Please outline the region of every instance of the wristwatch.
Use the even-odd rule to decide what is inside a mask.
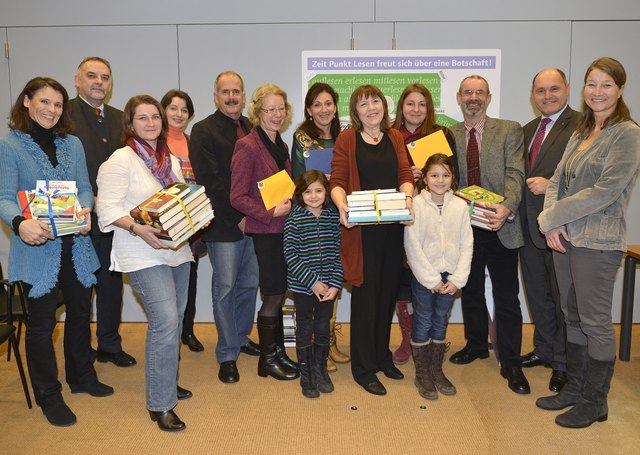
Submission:
[[[128,228],[129,233],[133,236],[137,236],[138,235],[134,232],[134,228],[136,224],[135,222],[132,222]]]

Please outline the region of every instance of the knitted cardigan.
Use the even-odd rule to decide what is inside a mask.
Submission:
[[[31,190],[35,188],[37,180],[75,180],[81,207],[93,208],[93,194],[89,180],[83,147],[77,137],[70,135],[55,138],[56,153],[58,165],[54,168],[46,155],[27,133],[12,129],[0,142],[0,218],[10,227],[13,219],[22,213],[15,196],[19,190]],[[11,240],[8,277],[10,281],[24,281],[32,286],[29,296],[33,298],[41,297],[51,290],[57,282],[61,261],[62,242],[61,237],[38,246],[31,246],[24,242],[11,229]],[[72,255],[74,267],[79,281],[87,288],[96,283],[94,272],[99,268],[99,262],[89,236],[75,236],[73,240]]]

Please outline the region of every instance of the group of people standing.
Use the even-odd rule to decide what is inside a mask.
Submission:
[[[174,411],[177,401],[193,395],[178,384],[180,338],[193,352],[205,349],[193,333],[198,256],[207,250],[213,269],[211,294],[218,337],[216,352],[221,383],[237,383],[241,377],[236,362],[241,353],[258,357],[258,375],[283,380],[299,379],[303,395],[311,399],[335,389],[328,372],[349,358],[335,347],[335,309],[343,280],[351,284],[351,370],[354,380],[369,393],[382,396],[388,392],[376,373],[397,381],[405,377],[397,367],[413,355],[418,393],[427,400],[457,392],[443,371],[448,319],[455,294],[461,290],[466,346],[449,358],[454,365],[489,357],[490,346],[500,359],[500,372],[515,393],[531,393],[522,367],[552,366],[550,389],[558,394],[536,400],[537,407],[552,410],[572,408],[555,419],[560,426],[583,427],[607,419],[607,397],[615,360],[615,340],[611,318],[613,284],[626,242],[626,208],[640,162],[640,132],[622,98],[626,77],[622,64],[606,56],[593,62],[585,74],[582,114],[568,107],[569,84],[560,69],[544,69],[533,78],[532,98],[542,115],[522,128],[517,122],[487,117],[491,94],[487,80],[474,74],[463,79],[456,97],[465,120],[449,128],[436,124],[433,97],[422,84],[409,84],[400,97],[396,119],[392,125],[385,95],[372,84],[356,88],[349,100],[350,128],[340,131],[337,92],[324,82],[311,85],[305,99],[304,121],[295,132],[291,154],[281,136],[293,114],[284,89],[269,83],[255,89],[244,117],[245,89],[241,76],[229,70],[217,76],[214,86],[215,113],[193,125],[190,138],[184,132],[195,111],[188,93],[172,89],[159,102],[147,94],[132,97],[121,112],[104,104],[112,83],[110,64],[100,57],[89,57],[80,64],[75,78],[79,96],[71,102],[62,84],[42,76],[29,81],[12,109],[9,135],[0,141],[0,218],[12,228],[9,279],[23,282],[31,312],[26,337],[27,360],[36,401],[53,425],[72,425],[77,419],[64,401],[57,375],[52,339],[60,290],[67,309],[64,340],[66,380],[72,392],[101,397],[113,394],[113,388],[99,381],[93,365],[89,325],[91,288],[96,285],[98,302],[98,361],[129,367],[137,361],[123,350],[117,328],[121,312],[122,272],[127,274],[149,317],[145,354],[146,404],[152,420],[164,431],[178,431],[187,427]],[[135,224],[128,211],[161,188],[185,180],[181,168],[187,157],[215,210],[216,219],[188,244],[174,250],[162,247],[152,226]],[[81,235],[55,238],[45,224],[24,218],[15,196],[18,190],[33,188],[37,179],[75,180],[84,214],[92,216]],[[394,188],[402,192],[414,219],[403,223],[360,225],[349,223],[346,196],[354,191]],[[471,226],[467,207],[452,191],[473,184],[506,196],[488,215],[490,231]],[[266,210],[256,183],[284,170],[295,180],[294,196]],[[454,156],[435,154],[424,163],[413,163],[405,145],[438,130],[443,130]],[[519,252],[528,300],[536,327],[533,352],[521,357],[522,325],[518,279]],[[286,291],[293,292],[297,320],[295,363],[284,349],[282,306]],[[334,149],[330,175],[305,167],[305,156],[326,148]],[[394,354],[388,349],[394,308],[402,324],[403,342]],[[488,313],[485,297],[485,267],[491,279],[495,316]],[[259,344],[250,339],[258,288],[262,299],[257,318]],[[108,330],[99,322],[107,310],[111,316]],[[495,334],[488,329],[495,318]]]

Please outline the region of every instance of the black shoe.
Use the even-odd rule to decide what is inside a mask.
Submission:
[[[128,354],[123,350],[115,353],[107,352],[97,349],[97,361],[103,363],[110,362],[114,364],[119,367],[129,367],[133,366],[137,364],[135,358]]]
[[[372,381],[366,384],[360,384],[366,391],[372,394],[382,396],[382,395],[386,395],[387,392],[383,384],[376,378]]]
[[[93,348],[91,348],[90,351],[90,360],[92,364],[94,364],[96,360],[97,356],[97,351]]]
[[[525,376],[520,367],[501,367],[500,373],[502,377],[508,379],[508,384],[510,389],[516,393],[521,394],[530,394],[530,387],[528,382]]]
[[[113,395],[114,391],[113,387],[107,385],[100,382],[96,379],[95,381],[87,384],[69,384],[70,389],[72,393],[86,393],[94,397],[104,397],[108,396]]]
[[[452,363],[461,365],[470,363],[477,359],[485,359],[489,357],[488,351],[479,351],[471,349],[469,346],[465,346],[463,349],[453,354],[449,359]]]
[[[249,341],[246,345],[240,347],[240,352],[251,356],[256,356],[256,357],[260,355],[260,350],[259,345],[254,342],[250,340]]]
[[[164,431],[168,431],[172,432],[181,431],[186,428],[186,424],[180,420],[173,410],[163,412],[149,411],[150,416],[152,421],[157,422],[159,428]]]
[[[219,380],[224,383],[237,383],[240,379],[238,370],[235,361],[231,360],[232,361],[226,361],[221,363],[218,375]]]
[[[553,392],[559,393],[567,382],[567,373],[564,371],[556,370],[554,369],[551,376],[549,384],[549,390]]]
[[[551,365],[536,354],[533,351],[521,357],[522,359],[522,368],[529,368],[537,366],[544,366],[548,369]]]
[[[51,403],[41,403],[41,410],[51,425],[63,427],[73,425],[78,421],[75,415],[65,403],[61,396]]]
[[[404,375],[397,367],[393,366],[390,367],[384,370],[382,370],[383,374],[388,378],[396,380],[399,380],[404,379]]]
[[[177,399],[180,400],[184,400],[192,397],[193,396],[192,392],[177,385]]]
[[[204,351],[204,347],[194,334],[190,334],[182,337],[182,343],[187,346],[191,351],[196,352],[200,352]]]

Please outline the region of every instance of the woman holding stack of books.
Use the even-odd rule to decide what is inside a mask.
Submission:
[[[111,258],[111,270],[127,273],[133,288],[142,301],[148,317],[148,326],[145,351],[146,403],[151,418],[163,431],[180,431],[186,427],[173,410],[178,400],[192,397],[191,392],[178,386],[179,347],[183,316],[187,300],[190,265],[193,257],[187,243],[175,250],[166,248],[156,235],[160,230],[150,225],[138,224],[129,216],[129,211],[160,190],[183,180],[178,159],[171,155],[166,145],[167,121],[160,103],[148,95],[139,95],[130,99],[125,106],[123,118],[125,147],[116,150],[100,168],[97,179],[98,188],[97,209],[100,227],[103,232],[114,231],[114,237]]]
[[[56,359],[52,341],[60,290],[64,297],[66,312],[64,332],[65,375],[72,393],[87,393],[98,398],[113,394],[113,388],[99,382],[90,358],[90,304],[91,286],[97,282],[94,273],[100,266],[90,238],[85,235],[90,231],[90,210],[93,205],[93,196],[82,146],[77,138],[69,134],[72,128],[68,110],[68,96],[64,87],[55,80],[44,77],[36,77],[27,83],[11,110],[9,126],[11,130],[0,142],[0,217],[12,230],[9,258],[9,281],[22,281],[29,308],[29,322],[26,327],[26,357],[36,401],[51,424],[57,426],[69,426],[76,423],[76,416],[66,404],[61,393],[62,387],[57,377]],[[32,212],[29,207],[20,207],[17,202],[17,191],[34,191],[38,180],[57,181],[75,185],[79,202],[82,209],[80,214],[88,223],[76,235],[54,236],[50,225],[33,217],[29,219],[23,214]]]
[[[368,392],[377,395],[386,395],[386,390],[375,374],[380,371],[388,378],[398,380],[404,377],[401,371],[394,365],[389,347],[390,329],[400,277],[402,272],[403,250],[403,226],[397,223],[356,226],[348,221],[347,196],[354,191],[394,188],[406,194],[406,208],[412,209],[413,179],[403,138],[400,132],[390,128],[387,102],[380,89],[372,85],[365,85],[357,88],[352,94],[349,105],[352,128],[344,131],[338,136],[334,149],[330,186],[332,199],[338,209],[343,227],[341,249],[345,280],[352,284],[351,313],[351,338],[352,374],[356,382]]]

